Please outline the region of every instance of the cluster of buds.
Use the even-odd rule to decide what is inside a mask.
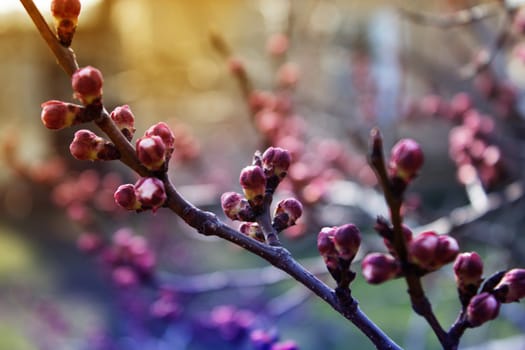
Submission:
[[[93,161],[97,160],[101,160],[105,161],[119,159],[120,157],[120,153],[113,143],[98,136],[90,130],[83,129],[77,131],[74,136],[74,138],[69,147],[71,155],[79,160],[89,160]]]
[[[77,27],[78,19],[81,9],[81,4],[80,0],[53,0],[51,3],[51,12],[54,20],[57,37],[62,45],[66,47],[70,46]]]
[[[322,228],[317,237],[317,247],[319,252],[323,259],[328,270],[337,282],[339,283],[344,276],[353,275],[349,269],[351,263],[358,251],[361,241],[361,234],[359,229],[353,224],[346,224],[341,226],[329,227]],[[353,277],[350,277],[349,283]]]
[[[114,194],[114,198],[116,203],[125,209],[139,211],[151,209],[154,213],[159,208],[163,206],[167,198],[164,185],[160,179],[153,177],[145,177],[140,179],[134,184],[124,184],[118,187]]]
[[[148,128],[143,136],[136,141],[136,149],[137,157],[146,168],[153,171],[165,170],[174,150],[175,138],[168,125],[162,121]]]
[[[456,240],[452,237],[444,234],[440,235],[433,231],[426,231],[414,237],[407,245],[408,255],[409,261],[416,265],[426,272],[434,271],[445,265],[454,261],[459,253],[459,246]]]
[[[116,285],[123,287],[130,287],[138,284],[139,282],[144,281],[151,277],[156,264],[156,258],[154,253],[149,246],[147,241],[144,237],[134,234],[132,230],[128,228],[123,228],[115,232],[110,246],[106,247],[102,253],[103,259],[110,267],[112,271],[111,276]]]
[[[479,178],[484,187],[488,189],[494,188],[506,180],[509,170],[503,159],[501,149],[495,142],[495,123],[492,117],[484,114],[474,106],[471,96],[467,93],[459,92],[448,101],[437,95],[428,95],[421,99],[416,107],[408,114],[429,117],[435,117],[446,120],[454,125],[449,134],[449,156],[456,164],[458,181],[463,184],[470,184]],[[502,116],[509,116],[514,113],[515,93],[509,84],[498,84],[488,72],[476,76],[476,84],[486,98],[493,103]]]
[[[243,190],[243,194],[232,192],[226,192],[221,197],[221,205],[223,210],[227,217],[233,220],[247,222],[241,225],[241,231],[251,237],[256,239],[261,240],[261,228],[255,222],[258,214],[262,212],[267,196],[272,196],[277,186],[285,177],[291,162],[291,157],[289,152],[281,148],[274,147],[270,147],[261,156],[256,154],[254,160],[254,164],[246,167],[240,172],[239,182]],[[302,214],[303,210],[302,204],[296,198],[289,198],[279,201],[274,211],[272,225],[277,232],[281,232],[287,228],[293,226]]]

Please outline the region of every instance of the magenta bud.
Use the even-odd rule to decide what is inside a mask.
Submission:
[[[491,294],[487,292],[484,292],[473,297],[470,301],[467,307],[467,319],[472,327],[476,327],[486,322],[494,319],[498,316],[499,312],[500,304],[496,298]]]
[[[289,167],[291,163],[291,156],[289,151],[278,147],[270,147],[263,153],[262,158],[262,164],[264,172],[267,177],[276,176],[279,180],[283,179],[286,175]]]
[[[151,136],[155,135],[160,137],[164,143],[167,149],[173,149],[174,147],[175,142],[175,138],[173,133],[170,128],[167,124],[163,122],[160,122],[152,126],[145,132],[145,136]]]
[[[138,139],[136,143],[136,150],[137,156],[140,161],[147,169],[152,170],[158,170],[162,169],[165,163],[166,159],[166,152],[167,152],[165,144],[160,136],[150,135]]]
[[[135,193],[135,186],[131,184],[125,184],[120,186],[119,186],[114,195],[115,202],[120,206],[128,210],[139,210],[141,207],[141,203],[139,202]]]
[[[507,303],[514,302],[525,297],[525,269],[514,268],[505,273],[505,274],[501,280],[495,288],[495,291],[502,290],[504,295],[502,302]]]
[[[164,204],[167,198],[164,185],[160,179],[152,177],[146,177],[138,180],[135,184],[135,191],[137,199],[141,204],[141,207],[145,209],[152,209],[154,212]]]
[[[138,277],[135,271],[131,267],[127,266],[119,266],[114,269],[112,275],[113,280],[116,285],[123,288],[128,288],[137,285],[138,281]]]
[[[245,222],[240,225],[239,230],[242,233],[248,236],[261,242],[266,242],[265,237],[263,232],[261,228],[257,223],[251,222]]]
[[[359,248],[361,241],[361,236],[360,231],[355,225],[351,224],[347,224],[335,228],[334,237],[333,241],[340,258],[350,261],[353,260]]]
[[[318,235],[317,240],[317,247],[320,254],[323,258],[325,263],[329,270],[336,270],[338,267],[338,260],[339,256],[334,243],[335,227],[326,227],[322,228]]]
[[[79,130],[75,133],[74,138],[69,148],[71,153],[76,159],[83,160],[114,160],[120,158],[120,153],[113,144],[96,135],[93,131],[82,129],[84,130]]]
[[[466,290],[467,286],[473,286],[477,289],[482,281],[483,267],[483,263],[480,256],[475,252],[465,252],[467,253],[462,253],[457,256],[453,266],[456,282],[460,290]]]
[[[102,241],[99,235],[89,232],[83,232],[78,238],[76,242],[79,250],[84,253],[89,254],[94,253],[102,247]]]
[[[81,8],[80,0],[53,0],[51,3],[51,12],[55,22],[55,26],[60,43],[67,47],[70,45],[75,32]]]
[[[90,66],[78,69],[73,75],[72,78],[72,87],[74,92],[74,96],[81,101],[84,105],[88,105],[95,102],[100,100],[102,98],[103,76],[99,70]]]
[[[296,221],[300,218],[303,212],[303,206],[297,199],[293,198],[289,198],[280,201],[277,205],[274,213],[273,224],[274,228],[278,231],[281,231],[291,226],[295,225]]]
[[[397,276],[400,270],[399,262],[392,256],[387,254],[377,253],[373,253],[366,255],[362,262],[362,272],[364,277],[368,283],[373,284],[379,284],[391,279]]]
[[[116,125],[121,131],[128,141],[132,139],[135,132],[134,121],[135,123],[135,118],[128,105],[124,105],[115,108],[111,113],[110,116]]]
[[[55,100],[51,100],[46,102],[41,105],[42,108],[41,119],[44,125],[49,129],[57,130],[65,128],[75,124],[75,118],[82,113],[83,107],[76,105]]]
[[[447,235],[439,235],[431,230],[418,235],[409,243],[408,248],[409,257],[410,261],[429,271],[433,271],[448,263],[453,262],[459,252],[459,247],[457,241],[453,238]]]
[[[241,170],[239,181],[244,193],[247,200],[253,205],[258,205],[262,204],[264,196],[266,185],[266,178],[262,168],[258,166],[248,166]]]
[[[242,195],[235,192],[227,192],[221,195],[221,205],[224,212],[226,216],[232,220],[245,221],[254,221],[255,217],[253,210],[246,199]]]
[[[392,149],[389,164],[390,171],[392,176],[398,177],[407,182],[416,177],[424,161],[424,156],[420,146],[418,143],[411,139],[402,139],[396,143]]]

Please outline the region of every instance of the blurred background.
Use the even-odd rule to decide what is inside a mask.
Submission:
[[[385,250],[372,228],[376,215],[387,213],[371,171],[366,164],[367,138],[372,126],[381,127],[387,151],[400,137],[411,137],[421,143],[426,157],[424,168],[407,195],[406,222],[417,234],[427,226],[456,237],[464,251],[476,250],[484,259],[486,276],[503,269],[525,265],[523,183],[523,99],[525,52],[521,43],[525,22],[520,0],[494,3],[464,0],[432,1],[260,0],[156,0],[84,0],[73,46],[80,66],[97,66],[104,73],[104,102],[108,110],[127,103],[135,115],[138,138],[152,124],[165,120],[173,129],[178,143],[169,171],[179,191],[198,206],[222,215],[219,200],[221,193],[240,190],[237,180],[240,169],[249,164],[255,151],[273,145],[289,148],[294,156],[293,170],[278,196],[298,196],[306,207],[306,217],[282,235],[283,244],[306,266],[333,286],[315,246],[320,227],[355,222],[363,231],[364,243],[354,269],[359,274],[351,288],[364,312],[400,345],[408,349],[439,349],[439,344],[427,325],[411,312],[403,281],[396,280],[377,286],[368,285],[360,274],[359,260],[367,251]],[[3,0],[0,6],[0,75],[5,83],[0,92],[0,140],[2,149],[0,182],[0,349],[239,349],[257,349],[255,342],[273,338],[295,342],[300,349],[372,349],[371,343],[341,316],[259,259],[223,241],[197,235],[167,211],[126,213],[113,203],[113,193],[120,184],[137,181],[135,176],[118,162],[96,163],[75,161],[67,149],[77,127],[53,132],[44,128],[39,118],[42,102],[53,99],[73,102],[70,83],[17,0]],[[525,348],[525,309],[518,305],[503,305],[499,319],[466,332],[461,343],[464,349]],[[451,265],[423,279],[439,319],[446,328],[454,321],[459,307]],[[453,16],[455,12],[475,6],[486,18],[454,26],[469,17]],[[50,24],[49,1],[35,1]],[[261,100],[273,110],[256,109]]]

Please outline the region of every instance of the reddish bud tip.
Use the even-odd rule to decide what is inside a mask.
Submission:
[[[499,312],[500,304],[493,295],[487,292],[484,292],[480,294],[473,297],[469,303],[467,307],[467,319],[472,327],[476,327],[486,322],[494,319],[498,316]]]
[[[261,205],[264,195],[266,186],[266,178],[262,168],[258,166],[248,166],[241,170],[239,181],[245,195],[249,202],[254,205]]]
[[[145,132],[145,136],[158,136],[161,138],[165,145],[167,149],[173,149],[175,142],[175,138],[173,133],[170,128],[167,124],[163,122],[160,122],[152,126]]]
[[[424,158],[423,153],[419,144],[413,140],[409,139],[402,139],[392,148],[389,166],[392,176],[398,177],[402,179],[406,182],[408,182],[418,175],[418,173],[423,164]]]
[[[135,186],[131,184],[125,184],[120,186],[119,186],[114,195],[115,202],[120,206],[128,210],[137,210],[141,208],[141,203],[137,199],[135,192]]]
[[[160,179],[152,177],[146,177],[138,180],[135,185],[135,192],[137,199],[141,204],[141,207],[145,209],[151,209],[155,211],[162,206],[165,202],[167,198],[164,185]]]
[[[303,212],[303,206],[297,199],[293,198],[289,198],[280,201],[277,205],[274,215],[273,224],[277,231],[281,231],[295,224],[296,220],[300,218]]]
[[[483,267],[483,263],[480,256],[475,252],[466,252],[458,255],[454,263],[453,268],[457,285],[463,291],[467,286],[472,285],[477,288],[482,281]]]
[[[70,126],[74,124],[76,117],[81,113],[83,108],[80,106],[63,102],[61,101],[52,100],[46,102],[41,105],[42,108],[41,119],[44,125],[49,129],[57,130],[65,128]]]
[[[334,238],[333,242],[338,253],[340,258],[350,261],[354,258],[359,248],[361,241],[361,236],[360,231],[355,225],[351,224],[346,224],[335,229]]]
[[[267,177],[277,176],[279,180],[284,178],[286,175],[291,163],[291,156],[289,151],[278,147],[270,147],[263,153],[262,158],[262,164],[264,172]]]
[[[124,105],[115,108],[111,113],[110,116],[116,125],[121,131],[128,140],[129,141],[132,139],[135,132],[134,121],[135,123],[135,118],[128,105]]]
[[[227,192],[222,194],[221,199],[221,205],[224,212],[226,216],[232,220],[247,221],[254,221],[255,217],[253,210],[246,199],[241,195],[235,192]]]
[[[505,273],[505,274],[501,280],[495,288],[495,290],[503,290],[503,293],[505,296],[502,302],[507,303],[514,302],[525,297],[525,269],[515,268]]]
[[[152,135],[148,136],[145,136],[137,140],[136,145],[136,150],[137,156],[140,161],[144,166],[150,170],[160,170],[164,166],[166,158],[166,152],[167,152],[165,144],[160,136]]]
[[[373,253],[366,255],[362,262],[362,272],[364,277],[368,283],[373,284],[379,284],[396,277],[400,270],[399,262],[392,256],[390,255],[379,253]]]
[[[90,66],[78,69],[73,75],[72,78],[72,86],[74,93],[75,98],[79,99],[84,105],[88,105],[95,102],[100,100],[102,96],[103,78],[101,72],[97,69]]]
[[[429,271],[433,271],[448,263],[453,262],[459,252],[459,247],[457,241],[453,238],[447,235],[439,235],[431,230],[418,235],[409,243],[408,248],[409,258],[412,262]]]

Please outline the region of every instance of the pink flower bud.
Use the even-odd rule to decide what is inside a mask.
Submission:
[[[145,132],[145,136],[158,136],[161,138],[165,145],[167,149],[173,149],[175,142],[175,138],[173,133],[170,128],[167,124],[163,122],[160,122],[152,126]]]
[[[402,139],[393,146],[391,153],[389,167],[392,175],[400,178],[407,182],[416,177],[423,164],[424,156],[419,144],[413,140],[409,139]]]
[[[453,261],[459,252],[459,247],[455,239],[447,235],[439,235],[431,230],[418,235],[409,243],[408,248],[409,259],[414,263],[429,271],[433,271],[444,265]]]
[[[261,242],[265,242],[265,237],[263,232],[261,228],[257,223],[251,222],[243,222],[239,228],[239,231],[244,234],[248,236]]]
[[[150,170],[160,170],[164,166],[166,159],[166,147],[161,137],[154,135],[145,136],[137,140],[136,145],[136,150],[137,156],[140,161],[144,166]]]
[[[266,185],[266,178],[262,168],[258,166],[248,166],[241,170],[239,181],[245,195],[248,201],[253,205],[258,205],[262,204],[264,196]]]
[[[350,261],[354,258],[359,248],[361,241],[361,236],[360,231],[355,225],[351,224],[346,224],[335,229],[333,242],[338,253],[340,258]]]
[[[495,288],[495,290],[502,290],[505,296],[502,302],[507,303],[514,302],[525,297],[525,269],[514,268],[505,273],[505,274],[501,280]]]
[[[135,132],[134,121],[135,123],[135,118],[128,105],[124,105],[115,108],[111,113],[110,116],[116,125],[121,131],[126,138],[130,141],[132,139]]]
[[[95,102],[100,100],[102,98],[103,76],[99,70],[90,66],[78,69],[73,75],[72,78],[72,87],[74,92],[74,96],[81,101],[84,105],[88,105]]]
[[[54,19],[58,37],[62,45],[69,47],[75,32],[81,8],[81,4],[79,0],[53,0],[51,3],[51,12]]]
[[[142,208],[147,209],[151,209],[155,211],[163,205],[167,198],[164,185],[160,179],[152,177],[146,177],[138,180],[135,185],[135,191],[137,199],[141,204]]]
[[[264,172],[267,177],[276,176],[279,180],[283,179],[286,175],[289,167],[291,163],[291,157],[290,153],[286,150],[278,147],[270,147],[263,153],[262,158],[262,164]]]
[[[69,147],[71,153],[76,159],[83,160],[114,160],[120,158],[120,153],[113,144],[105,140],[89,130],[78,130],[75,134],[72,142]]]
[[[318,235],[317,240],[317,246],[318,250],[324,261],[328,269],[335,270],[338,268],[338,260],[339,256],[334,243],[335,227],[326,227],[322,228]]]
[[[454,263],[453,268],[457,285],[462,290],[471,285],[478,287],[482,281],[483,267],[483,263],[480,256],[475,252],[466,252],[458,255]]]
[[[499,312],[500,304],[493,295],[487,292],[484,292],[473,297],[470,301],[467,307],[467,319],[470,323],[472,327],[476,327],[486,322],[494,319],[498,316]]]
[[[233,192],[225,192],[221,197],[221,205],[223,210],[227,217],[232,220],[247,221],[254,221],[255,217],[253,210],[246,199],[241,195],[237,193]]]
[[[289,42],[288,38],[285,34],[279,33],[277,33],[270,36],[267,41],[266,48],[267,52],[271,55],[276,56],[281,56],[285,54],[289,47]]]
[[[77,240],[77,246],[80,251],[84,253],[91,254],[95,252],[102,247],[102,241],[99,235],[89,232],[85,232],[80,235]]]
[[[116,285],[123,288],[128,288],[137,285],[138,281],[138,277],[135,272],[131,267],[125,266],[119,266],[114,269],[112,275],[113,280]]]
[[[399,262],[392,256],[387,254],[377,253],[373,253],[366,255],[362,262],[362,272],[364,277],[368,283],[373,284],[379,284],[396,277],[400,270]]]
[[[131,184],[125,184],[120,186],[119,186],[114,195],[115,202],[120,206],[128,210],[139,210],[141,207],[141,203],[139,202],[135,193],[135,186]]]
[[[297,199],[293,198],[289,198],[280,201],[277,205],[274,213],[273,224],[274,228],[278,231],[281,231],[295,224],[296,220],[300,218],[303,212],[303,206]]]
[[[82,111],[84,107],[80,106],[55,100],[51,100],[46,102],[41,105],[42,108],[41,119],[44,125],[49,129],[57,130],[65,128],[75,124],[75,119]]]

